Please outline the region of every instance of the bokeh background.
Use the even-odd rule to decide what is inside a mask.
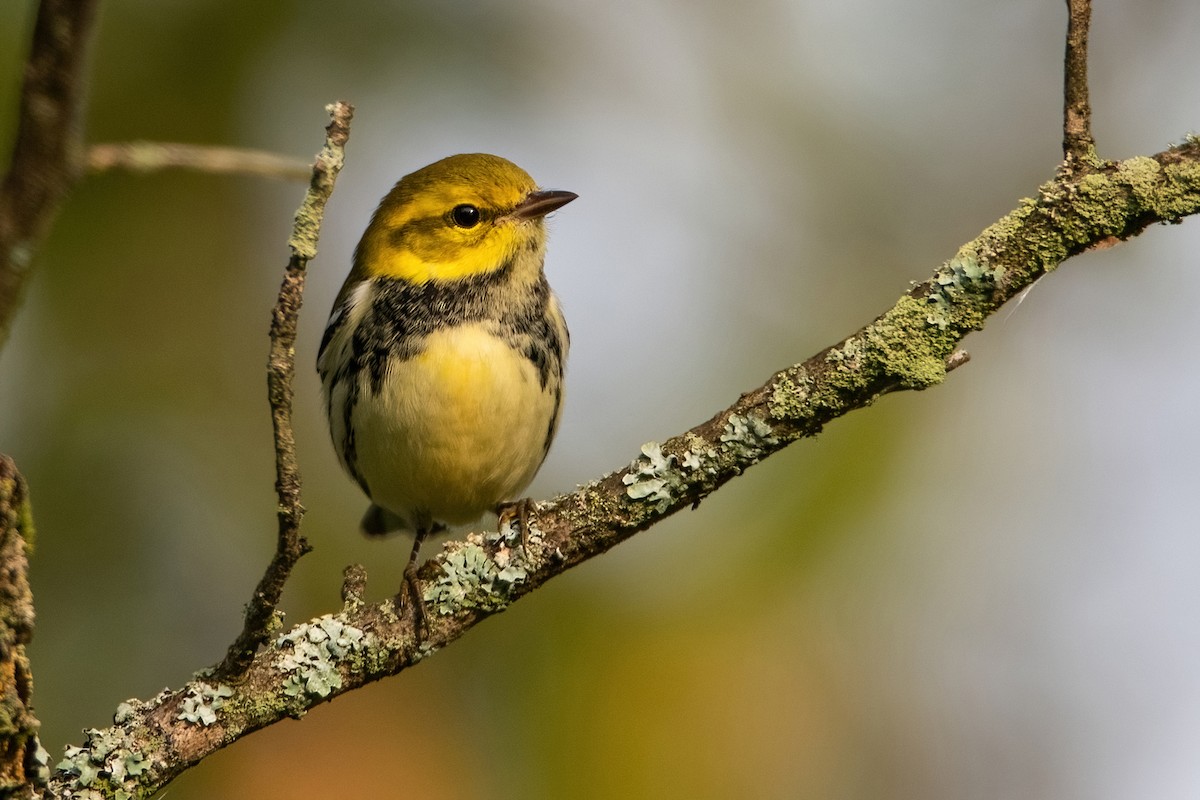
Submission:
[[[515,798],[1193,798],[1200,794],[1200,424],[1197,420],[1200,223],[1193,220],[1069,262],[966,342],[974,360],[934,391],[888,397],[757,467],[704,503],[554,582],[414,670],[247,738],[178,780],[170,798]],[[573,327],[568,406],[559,440],[531,492],[545,498],[628,462],[642,444],[693,426],[769,375],[856,330],[1051,175],[1059,156],[1062,0],[763,0],[754,4],[663,0],[356,3],[114,0],[104,3],[93,53],[90,140],[150,139],[258,147],[308,158],[321,145],[325,103],[344,98],[358,106],[348,156],[311,274],[298,351],[297,424],[312,554],[301,562],[284,601],[293,622],[336,608],[342,566],[365,563],[375,598],[397,587],[406,543],[365,541],[354,531],[364,500],[338,469],[319,412],[314,358],[327,312],[370,210],[398,176],[448,153],[483,150],[511,157],[545,185],[581,194],[553,219],[549,272]],[[264,381],[268,318],[301,185],[173,173],[94,177],[74,192],[37,260],[37,274],[0,363],[0,449],[16,457],[32,487],[40,538],[32,572],[40,619],[32,650],[45,743],[56,755],[86,727],[107,725],[118,702],[179,684],[221,656],[274,542],[272,460]],[[1108,158],[1154,153],[1200,125],[1195,49],[1200,7],[1192,0],[1096,1],[1091,64],[1096,138]],[[33,2],[0,3],[0,141],[7,148]]]

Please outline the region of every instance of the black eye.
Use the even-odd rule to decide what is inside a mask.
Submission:
[[[480,220],[480,211],[476,206],[468,204],[461,204],[456,206],[451,210],[450,215],[451,219],[456,226],[464,228],[471,228],[476,226]]]

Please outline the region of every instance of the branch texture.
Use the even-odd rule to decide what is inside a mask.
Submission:
[[[304,510],[301,504],[301,480],[296,456],[292,420],[293,381],[295,370],[295,343],[308,261],[314,258],[325,207],[344,162],[344,150],[354,109],[347,103],[339,102],[327,107],[332,119],[326,130],[326,141],[313,166],[310,187],[295,217],[292,235],[289,240],[291,254],[272,315],[268,367],[268,397],[272,415],[276,463],[276,490],[278,497],[278,535],[276,552],[247,607],[244,628],[214,673],[221,678],[233,678],[241,674],[277,624],[275,610],[287,579],[295,563],[312,548],[299,532]]]
[[[146,173],[172,169],[184,169],[212,174],[234,174],[290,180],[309,180],[314,167],[302,160],[264,151],[241,148],[142,141],[95,144],[88,148],[86,166],[89,173],[96,174],[118,170]]]
[[[430,631],[418,642],[409,616],[398,617],[392,600],[364,603],[362,569],[347,570],[343,610],[291,628],[256,655],[236,684],[201,679],[147,701],[122,704],[110,729],[88,731],[86,746],[71,750],[50,784],[58,794],[101,785],[135,794],[153,792],[212,752],[283,718],[301,716],[313,706],[413,665],[565,570],[605,551],[665,517],[702,500],[726,482],[793,441],[818,433],[825,424],[892,391],[933,387],[966,358],[955,347],[1005,303],[1071,256],[1136,235],[1153,223],[1173,223],[1200,211],[1200,140],[1191,140],[1159,154],[1060,175],[970,242],[870,324],[804,362],[787,367],[707,421],[663,443],[646,443],[633,462],[574,492],[537,505],[531,515],[528,551],[511,527],[450,543],[420,570],[424,597],[431,613]]]
[[[1068,20],[1064,65],[1064,103],[1063,144],[1064,160],[1067,165],[1095,160],[1095,143],[1092,135],[1087,66],[1088,52],[1088,36],[1091,12],[1091,0],[1067,0]]]
[[[39,7],[21,93],[17,131],[8,171],[0,184],[0,347],[4,344],[29,275],[34,252],[49,229],[65,195],[81,174],[82,111],[84,104],[84,70],[86,47],[98,0],[43,0]]]
[[[28,555],[32,547],[34,532],[26,484],[12,460],[0,453],[0,797],[32,797],[32,787],[43,786],[49,776],[48,755],[41,746],[37,735],[40,725],[32,710],[32,676],[25,649],[32,636],[34,624],[34,605],[28,578]]]

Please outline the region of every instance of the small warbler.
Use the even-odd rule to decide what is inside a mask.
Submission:
[[[416,535],[404,575],[419,626],[427,622],[415,575],[422,539],[449,524],[465,524],[519,496],[544,460],[558,426],[563,399],[563,372],[570,339],[563,315],[542,270],[546,246],[544,216],[578,197],[572,192],[539,189],[528,173],[507,160],[484,153],[450,156],[403,177],[381,201],[354,252],[352,268],[336,298],[323,337],[317,363],[334,447],[342,465],[371,501],[361,527],[370,536],[410,528]]]

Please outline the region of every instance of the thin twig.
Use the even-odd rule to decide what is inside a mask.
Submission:
[[[324,210],[344,161],[344,147],[348,138],[353,109],[348,103],[339,102],[327,107],[332,119],[326,130],[326,141],[313,166],[311,183],[303,203],[297,212],[289,245],[291,254],[272,316],[270,335],[271,344],[268,366],[268,390],[275,442],[278,533],[276,552],[259,583],[246,610],[244,628],[214,672],[220,679],[231,679],[241,675],[250,664],[257,649],[278,625],[276,610],[284,585],[294,565],[311,547],[299,531],[304,512],[300,494],[301,485],[292,426],[293,379],[295,368],[295,344],[307,264],[314,257]]]
[[[1088,38],[1091,10],[1091,0],[1067,0],[1069,16],[1066,40],[1064,71],[1064,104],[1063,145],[1064,159],[1071,164],[1090,163],[1095,161],[1095,144],[1092,134],[1087,70]]]
[[[30,274],[33,254],[50,226],[67,192],[81,174],[82,111],[85,98],[84,63],[97,0],[42,0],[38,10],[20,98],[16,135],[9,167],[0,186],[0,347],[3,345]]]
[[[88,173],[95,174],[122,169],[142,173],[174,169],[184,169],[213,174],[235,174],[289,180],[309,180],[313,167],[306,161],[265,151],[240,148],[164,142],[133,141],[129,142],[94,144],[88,148],[86,162]]]

